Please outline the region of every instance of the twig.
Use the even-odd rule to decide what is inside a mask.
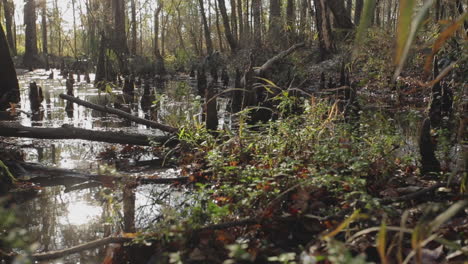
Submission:
[[[382,200],[381,203],[384,204],[388,204],[406,201],[412,200],[417,198],[429,192],[431,192],[437,189],[446,185],[447,184],[442,183],[438,183],[434,185],[423,189],[413,193],[399,197],[395,198],[387,198]]]

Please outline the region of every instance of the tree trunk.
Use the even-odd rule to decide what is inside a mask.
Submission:
[[[160,11],[162,10],[162,6],[161,2],[158,2],[158,6],[155,11],[154,16],[154,55],[160,54],[159,39],[159,19]]]
[[[236,0],[230,0],[231,6],[231,19],[232,33],[233,37],[237,43],[239,39],[238,36],[238,28],[237,19],[236,4]],[[242,0],[237,0],[240,1]]]
[[[305,38],[305,33],[307,21],[307,20],[308,0],[301,0],[300,16],[299,21],[299,34],[301,39],[304,40]]]
[[[43,52],[45,60],[46,65],[46,70],[49,70],[48,51],[47,29],[47,26],[46,1],[44,1],[40,4],[42,5],[42,10],[41,14],[42,18],[42,25],[41,23],[42,30],[42,44]]]
[[[238,25],[239,33],[239,40],[238,44],[240,47],[243,46],[243,43],[245,39],[244,30],[244,25],[242,8],[242,4],[243,0],[238,0],[237,3],[237,7],[236,7],[238,19],[239,27]]]
[[[219,44],[219,48],[221,52],[224,52],[224,50],[222,36],[220,25],[219,16],[219,11],[217,3],[217,1],[214,1],[215,5],[215,12],[216,18],[215,16],[216,22],[216,26],[218,38]]]
[[[260,10],[261,0],[252,0],[252,9],[254,21],[253,22],[253,29],[254,45],[257,49],[262,47],[262,34],[261,15]]]
[[[75,4],[76,0],[72,0],[72,4],[73,18],[73,39],[74,43],[73,48],[73,52],[75,56],[75,58],[76,60],[78,56],[77,45],[76,21],[75,8]]]
[[[353,17],[351,16],[352,10],[352,2],[354,1],[350,0],[346,0],[346,13],[349,18]]]
[[[226,9],[224,0],[218,0],[218,3],[223,22],[225,34],[229,45],[231,49],[234,53],[237,48],[237,43],[235,38],[234,37],[230,27],[229,20]]]
[[[280,0],[270,0],[270,6],[269,27],[269,40],[270,44],[275,44],[280,42],[281,36],[282,21],[281,20],[281,4]]]
[[[136,55],[137,49],[137,34],[136,11],[136,5],[135,0],[131,0],[131,22],[132,34],[132,38],[131,55]]]
[[[6,36],[5,35],[0,21],[0,61],[2,62],[2,66],[0,68],[0,111],[4,111],[6,109],[10,107],[9,103],[19,103],[20,99],[19,87],[16,73],[14,65],[9,52]]]
[[[78,128],[67,125],[65,125],[59,128],[49,128],[27,127],[20,125],[14,125],[0,122],[0,136],[9,137],[35,138],[44,139],[79,139],[102,142],[124,144],[149,146],[153,144],[151,143],[158,142],[162,144],[168,143],[169,137],[161,136],[157,137],[139,134],[131,134],[122,132],[102,131],[96,131]]]
[[[348,16],[348,13],[343,0],[330,0],[326,1],[326,3],[330,8],[334,16],[337,23],[336,27],[338,28],[347,29],[353,29],[354,25],[352,21],[350,16]]]
[[[25,35],[25,52],[23,60],[23,64],[31,70],[35,67],[39,66],[37,59],[38,53],[37,42],[36,19],[36,8],[34,0],[25,0],[24,11]]]
[[[126,57],[128,54],[128,50],[126,33],[125,18],[126,17],[125,10],[125,0],[112,0],[112,9],[114,26],[113,31],[114,32],[113,37],[113,43],[112,47],[117,55],[119,63],[120,72],[125,74],[128,72],[126,62],[125,64]]]
[[[13,24],[14,10],[14,3],[7,0],[3,0],[4,8],[5,21],[6,33],[6,37],[8,45],[10,49],[10,53],[14,56],[18,55],[17,54],[16,51],[16,47],[13,36],[12,28]]]
[[[211,35],[206,16],[204,7],[203,0],[199,0],[200,11],[202,18],[206,46],[208,55],[212,54],[213,52],[213,46],[211,38]]]
[[[321,60],[327,59],[335,50],[332,33],[331,31],[330,18],[327,5],[325,0],[314,0],[316,15],[317,31],[318,29],[320,56]]]
[[[357,25],[359,25],[362,11],[363,9],[363,0],[356,0],[355,10],[354,17],[354,23]]]
[[[295,0],[288,0],[287,3],[286,17],[286,21],[288,36],[289,44],[291,44],[295,42],[295,35],[296,29],[295,25],[296,19],[295,4]]]

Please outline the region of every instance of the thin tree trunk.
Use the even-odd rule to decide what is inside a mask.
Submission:
[[[359,25],[362,11],[363,7],[363,0],[356,0],[355,10],[354,17],[354,23],[357,25]]]
[[[42,44],[43,52],[46,64],[46,70],[49,70],[48,51],[47,29],[46,9],[46,1],[44,1],[40,4],[42,5],[42,10],[41,14],[42,18],[42,26],[41,24],[42,30]]]
[[[77,47],[77,41],[76,24],[75,6],[75,1],[77,0],[72,0],[73,18],[73,34],[74,46],[73,44],[74,49],[73,51],[76,59],[78,54]]]
[[[243,42],[245,38],[244,33],[244,25],[242,8],[242,4],[243,0],[238,0],[237,3],[237,7],[235,7],[237,11],[238,20],[239,26],[238,25],[239,31],[239,40],[238,45],[241,46],[243,45]]]
[[[237,49],[237,43],[235,38],[234,37],[230,27],[229,20],[226,9],[224,0],[218,0],[218,3],[223,22],[226,38],[230,47],[233,52]]]
[[[335,50],[332,33],[331,31],[330,18],[327,5],[325,0],[314,0],[316,15],[317,27],[319,35],[319,44],[321,61],[327,59]]]
[[[281,1],[279,0],[270,0],[270,6],[269,27],[269,40],[270,44],[275,44],[280,42],[281,36],[282,21],[281,20]]]
[[[301,0],[300,12],[299,25],[299,34],[301,39],[304,40],[305,38],[305,33],[307,21],[308,0]]]
[[[211,38],[211,35],[206,16],[204,7],[203,0],[199,0],[200,11],[201,13],[204,31],[205,41],[208,55],[212,54],[213,52],[213,46]]]
[[[8,0],[3,0],[3,5],[5,18],[6,36],[6,37],[10,51],[13,56],[16,56],[16,46],[14,40],[12,29],[13,25],[14,11],[14,6],[13,2],[9,2]]]
[[[287,3],[286,17],[286,21],[288,36],[289,44],[290,44],[294,43],[295,39],[296,26],[295,25],[296,21],[295,4],[295,0],[288,0]]]
[[[262,40],[261,38],[262,34],[261,15],[260,10],[261,0],[252,0],[252,9],[254,21],[253,22],[253,28],[254,46],[258,48],[261,48],[262,44]]]
[[[222,35],[220,25],[219,16],[219,12],[218,8],[217,1],[214,1],[215,5],[216,24],[216,26],[217,32],[219,44],[219,48],[221,52],[224,52],[223,42],[222,39]]]
[[[154,16],[154,55],[160,54],[159,37],[159,20],[160,12],[162,9],[162,4],[159,0],[158,5],[158,6],[155,11]]]
[[[24,11],[25,33],[25,54],[23,60],[23,64],[27,67],[31,69],[37,66],[37,57],[38,53],[37,42],[36,19],[36,4],[34,0],[25,0]]]
[[[238,42],[239,38],[238,37],[238,26],[237,22],[236,5],[236,0],[232,0],[230,1],[231,5],[231,18],[232,34],[236,42]],[[240,1],[242,0],[237,0]]]
[[[137,49],[137,31],[136,26],[137,28],[136,19],[136,5],[135,0],[131,0],[131,19],[132,37],[131,55],[136,55]]]

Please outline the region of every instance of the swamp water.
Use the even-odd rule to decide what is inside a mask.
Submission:
[[[164,218],[164,211],[168,208],[179,208],[190,202],[191,196],[182,188],[176,188],[165,185],[143,185],[138,187],[129,195],[124,195],[123,186],[110,189],[100,186],[68,191],[64,186],[42,187],[35,198],[18,205],[17,218],[32,241],[36,241],[38,246],[37,252],[61,250],[97,239],[123,232],[133,232],[147,228]],[[117,131],[153,135],[162,135],[160,131],[148,128],[144,125],[132,124],[117,117],[101,113],[75,104],[72,115],[66,113],[66,101],[58,97],[60,93],[66,93],[65,79],[58,75],[59,71],[54,69],[56,78],[52,80],[47,79],[50,72],[37,70],[19,76],[22,112],[16,121],[25,126],[50,127],[59,127],[65,124],[81,128],[106,131]],[[92,173],[114,174],[132,177],[139,176],[180,177],[180,170],[172,168],[166,169],[143,167],[136,173],[116,171],[115,166],[106,164],[98,159],[99,154],[117,145],[80,140],[48,140],[19,138],[16,142],[20,145],[25,153],[25,161],[37,163],[46,166]],[[166,83],[163,89],[152,87],[156,92],[160,107],[158,111],[158,122],[169,124],[181,118],[200,119],[200,104],[193,104],[196,98],[193,94],[194,80],[183,77]],[[111,94],[100,92],[91,84],[77,81],[74,85],[74,95],[81,99],[100,104],[115,100],[122,92],[113,90]],[[95,249],[72,255],[51,263],[101,263],[105,254],[105,249]],[[42,104],[43,114],[30,116],[29,85],[32,80],[42,87],[44,98]],[[136,102],[130,106],[134,115],[145,117],[139,101],[143,92],[141,87],[135,87]],[[219,102],[221,107],[220,126],[224,125],[227,101],[220,97]],[[144,154],[139,160],[150,160],[156,158],[150,154]]]

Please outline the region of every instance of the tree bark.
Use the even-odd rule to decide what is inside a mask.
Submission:
[[[24,11],[25,35],[25,52],[24,56],[23,61],[24,66],[32,70],[33,68],[38,66],[37,58],[38,54],[37,42],[36,19],[36,4],[34,0],[25,0]]]
[[[1,63],[0,72],[0,111],[4,111],[6,109],[10,107],[9,103],[18,103],[20,100],[20,95],[18,82],[16,73],[14,65],[10,55],[6,37],[4,33],[3,28],[0,21],[0,59]]]
[[[262,47],[262,35],[261,14],[260,10],[261,0],[252,0],[252,4],[253,20],[253,29],[254,45],[257,49]]]
[[[323,60],[327,59],[335,50],[331,28],[330,18],[327,5],[325,0],[314,0],[316,15],[316,20],[319,38],[320,57],[322,61]]]
[[[232,34],[235,40],[237,44],[239,39],[238,36],[238,28],[237,19],[236,4],[236,0],[230,0],[231,6],[231,18]],[[242,0],[237,0],[237,1],[241,1]]]
[[[295,27],[296,19],[295,4],[295,0],[288,0],[287,2],[286,17],[286,21],[288,36],[288,44],[293,44],[296,33],[296,25]]]
[[[224,0],[218,0],[218,3],[223,22],[225,34],[229,45],[231,49],[234,53],[237,48],[237,42],[232,33],[229,22],[229,17],[228,17]]]
[[[158,1],[158,6],[155,11],[154,16],[154,54],[156,57],[159,53],[160,55],[159,36],[159,20],[160,13],[162,9],[162,2]]]
[[[10,49],[10,53],[14,56],[16,56],[17,55],[16,50],[16,46],[14,41],[12,29],[13,25],[14,9],[14,3],[7,0],[3,0],[3,4],[5,19],[6,37],[8,45]]]
[[[354,25],[352,21],[350,16],[349,16],[343,0],[328,0],[326,2],[333,14],[337,23],[336,27],[338,28],[347,29],[353,29]]]
[[[41,2],[42,8],[41,14],[42,18],[42,25],[41,23],[42,31],[42,44],[43,52],[45,60],[46,65],[46,70],[49,70],[48,51],[48,47],[47,30],[47,12],[46,1]]]
[[[239,37],[238,46],[240,46],[241,47],[245,38],[244,31],[244,25],[242,8],[242,4],[243,0],[238,0],[237,3],[237,7],[235,7],[237,11],[237,14],[239,26],[238,25],[239,33]]]
[[[113,31],[114,32],[113,37],[113,41],[112,46],[114,50],[117,55],[119,62],[120,72],[125,74],[128,72],[126,62],[125,64],[126,56],[129,54],[128,49],[126,32],[125,19],[126,16],[125,11],[125,0],[112,0],[112,9],[114,26]]]
[[[86,107],[99,111],[117,115],[120,117],[133,121],[133,122],[149,126],[153,128],[159,129],[166,132],[173,133],[177,132],[179,130],[176,128],[165,125],[152,121],[145,119],[140,118],[123,111],[110,107],[98,105],[88,102],[79,99],[75,97],[63,94],[59,94],[60,98],[67,100]]]
[[[354,17],[354,23],[357,25],[359,25],[362,11],[363,9],[363,0],[356,0],[355,10]]]
[[[224,52],[223,42],[221,29],[220,24],[219,15],[219,11],[217,1],[214,1],[215,7],[215,20],[218,38],[220,52]]]
[[[279,43],[281,36],[282,21],[281,20],[281,4],[280,0],[270,0],[270,6],[269,27],[269,42],[274,45],[274,44]]]
[[[204,7],[203,0],[199,0],[200,11],[201,13],[204,31],[205,41],[208,55],[212,54],[213,52],[213,46],[211,38],[211,33],[209,28],[208,23],[206,16]]]
[[[131,0],[131,25],[132,31],[131,29],[132,34],[132,38],[131,55],[136,55],[137,49],[137,34],[136,11],[136,5],[135,0]]]
[[[27,127],[19,125],[11,125],[0,122],[0,136],[9,137],[35,138],[42,139],[79,139],[102,142],[124,144],[149,146],[153,143],[150,142],[158,142],[164,145],[169,139],[169,137],[161,136],[156,137],[139,134],[130,134],[122,132],[100,131],[96,131],[77,128],[65,125],[59,128],[49,128]],[[176,141],[172,141],[168,143],[173,143]]]

